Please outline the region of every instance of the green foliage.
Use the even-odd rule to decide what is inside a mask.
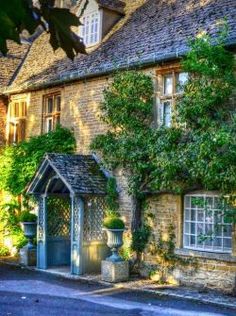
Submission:
[[[218,127],[218,123],[226,122],[230,119],[229,104],[226,102],[232,93],[232,90],[235,85],[234,68],[234,59],[232,53],[231,53],[225,49],[225,39],[222,35],[223,30],[217,40],[213,40],[206,34],[205,34],[190,42],[191,49],[187,55],[186,59],[182,62],[182,66],[185,71],[191,73],[188,84],[185,87],[184,95],[178,105],[179,117],[182,122],[186,123],[188,128],[197,129],[203,129],[211,127]]]
[[[181,192],[190,188],[213,190],[217,190],[223,194],[234,194],[236,186],[236,119],[232,101],[230,97],[236,84],[234,72],[234,55],[225,49],[224,44],[225,39],[222,32],[217,41],[204,34],[191,42],[190,51],[182,63],[184,70],[190,74],[190,78],[184,89],[184,93],[177,103],[177,121],[181,123],[169,129],[161,128],[156,133],[156,141],[149,159],[156,165],[151,174],[151,180],[150,187],[156,190],[172,190],[176,192]]]
[[[16,247],[18,250],[24,246],[27,242],[27,241],[20,226],[20,222],[21,204],[14,199],[12,199],[11,202],[3,204],[0,207],[0,224],[1,222],[0,229],[1,233],[6,237],[11,237],[13,243],[13,247]]]
[[[24,211],[22,212],[21,212],[19,220],[21,221],[19,222],[36,222],[37,220],[37,216],[35,214],[31,213],[28,211]]]
[[[119,208],[118,195],[117,190],[116,179],[111,177],[111,178],[108,179],[107,184],[106,206],[107,205],[106,215],[108,215],[111,213],[117,213]]]
[[[157,264],[158,264],[159,280],[160,283],[166,283],[169,275],[177,266],[184,267],[189,265],[193,265],[196,269],[197,265],[196,259],[188,258],[183,258],[175,253],[175,241],[176,237],[175,234],[174,227],[171,223],[168,228],[167,235],[166,239],[163,237],[164,235],[162,231],[159,232],[159,237],[155,243],[152,248],[152,255],[155,255]]]
[[[10,254],[9,249],[5,246],[0,246],[0,257],[9,256]]]
[[[103,222],[103,224],[104,228],[111,229],[123,229],[125,228],[125,224],[123,220],[119,217],[114,215],[112,216],[113,215],[106,217]]]
[[[147,245],[151,234],[151,230],[150,226],[147,225],[143,225],[143,226],[139,228],[135,231],[133,232],[132,237],[131,249],[136,252],[139,253],[143,253]]]
[[[53,49],[56,50],[60,47],[64,50],[68,57],[72,59],[79,53],[86,54],[85,47],[80,37],[70,29],[73,25],[77,27],[81,24],[78,17],[72,13],[68,9],[56,8],[54,6],[55,0],[39,0],[39,6],[34,6],[32,0],[14,0],[8,1],[0,0],[0,22],[1,26],[0,33],[0,50],[3,54],[7,54],[7,40],[12,40],[19,44],[21,43],[20,36],[23,30],[27,30],[32,35],[38,27],[41,26],[50,33],[50,43]]]
[[[14,234],[14,233],[18,233],[20,231],[19,222],[19,218],[21,207],[20,203],[13,199],[12,200],[12,201],[8,203],[2,204],[0,207],[0,222],[2,226],[3,232],[6,229],[10,231]]]
[[[115,74],[114,80],[110,87],[104,91],[104,101],[101,106],[103,115],[101,119],[113,128],[104,135],[100,135],[95,138],[91,146],[93,150],[101,152],[104,163],[108,168],[123,167],[130,171],[129,184],[130,191],[139,194],[141,185],[145,180],[149,173],[148,150],[152,137],[153,131],[150,125],[152,117],[153,101],[153,85],[151,77],[139,72],[131,71]]]
[[[9,192],[14,196],[21,195],[24,191],[26,186],[32,178],[37,169],[39,164],[46,153],[73,153],[75,149],[75,140],[73,135],[70,130],[57,126],[55,131],[35,137],[29,139],[16,145],[5,147],[0,154],[0,167],[1,171],[0,176],[0,189]]]
[[[153,86],[150,78],[142,73],[132,71],[119,73],[115,76],[113,84],[104,91],[104,101],[101,106],[103,114],[103,120],[116,130],[125,131],[129,131],[132,133],[137,129],[144,128],[151,123],[152,117],[150,109],[153,107]]]

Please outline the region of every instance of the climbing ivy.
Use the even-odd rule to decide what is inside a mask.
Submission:
[[[19,195],[23,193],[27,185],[32,178],[37,169],[39,164],[46,153],[73,153],[75,149],[75,139],[70,130],[57,126],[56,130],[45,134],[30,138],[30,139],[15,145],[6,146],[0,153],[0,189],[6,191],[12,195],[15,196]]]
[[[140,219],[142,195],[142,187],[150,171],[150,165],[148,152],[149,143],[152,138],[153,131],[151,127],[153,103],[153,85],[151,77],[140,72],[132,71],[121,72],[115,75],[113,83],[104,91],[104,101],[101,105],[102,114],[101,119],[112,127],[105,135],[100,135],[95,138],[91,146],[93,150],[99,151],[102,155],[105,166],[110,169],[114,169],[117,167],[123,167],[129,172],[129,190],[137,203],[135,215],[133,221],[133,230],[140,226]]]
[[[101,105],[102,119],[112,128],[104,135],[97,136],[92,144],[92,148],[102,154],[104,164],[110,168],[122,167],[129,171],[129,189],[135,198],[136,204],[136,211],[133,218],[136,222],[132,229],[137,230],[141,223],[141,213],[140,209],[144,191],[171,191],[177,193],[182,193],[186,190],[195,189],[218,190],[222,195],[233,195],[236,190],[236,119],[233,98],[233,89],[235,88],[234,59],[233,53],[225,48],[227,37],[227,27],[223,27],[215,39],[204,33],[189,42],[190,47],[189,52],[181,63],[184,71],[189,73],[189,81],[184,87],[184,95],[177,100],[175,118],[175,124],[170,128],[162,126],[157,129],[152,128],[153,86],[151,77],[139,71],[127,71],[115,75],[113,83],[104,92],[104,101]],[[235,216],[230,217],[235,221]]]

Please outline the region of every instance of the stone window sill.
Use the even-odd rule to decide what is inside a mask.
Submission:
[[[177,249],[176,248],[175,253],[182,256],[186,256],[198,258],[214,260],[222,261],[227,262],[235,262],[236,264],[236,256],[231,255],[233,254],[221,253],[213,253],[201,251],[192,250],[188,249],[183,249],[183,248],[181,249]]]

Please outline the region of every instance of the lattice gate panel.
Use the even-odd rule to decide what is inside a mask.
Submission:
[[[71,225],[70,221],[71,217],[70,198],[64,197],[49,197],[47,200],[47,227],[48,237],[70,237],[70,225]]]
[[[83,230],[84,236],[84,241],[103,241],[105,236],[104,237],[104,233],[102,229],[103,220],[105,215],[105,201],[103,197],[90,197],[92,198],[88,198],[85,202],[84,219],[84,232]]]

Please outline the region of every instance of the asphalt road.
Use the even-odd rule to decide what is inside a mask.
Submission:
[[[119,289],[115,289],[85,282],[67,280],[43,273],[35,272],[15,267],[12,267],[0,264],[0,316],[78,316],[123,315],[128,316],[236,316],[236,310],[202,304],[185,300],[180,300],[164,297]]]

